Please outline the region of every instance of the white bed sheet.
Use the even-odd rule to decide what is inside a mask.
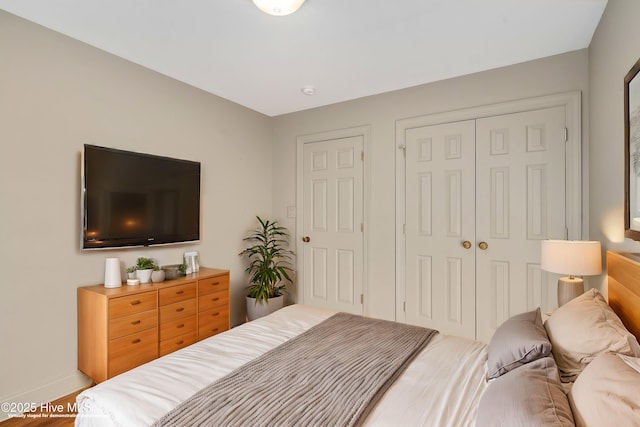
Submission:
[[[79,411],[76,423],[77,427],[108,426],[121,426],[125,427],[148,426],[199,390],[247,362],[330,317],[334,312],[304,305],[292,305],[269,316],[247,323],[124,373],[82,392],[77,398]],[[366,426],[474,426],[479,400],[486,387],[486,345],[472,340],[437,334],[387,392],[366,420]]]

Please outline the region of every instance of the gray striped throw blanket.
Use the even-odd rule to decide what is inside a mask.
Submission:
[[[353,426],[362,424],[377,401],[437,332],[430,329],[343,313],[339,313],[326,320],[219,379],[179,405],[153,425],[160,426]]]

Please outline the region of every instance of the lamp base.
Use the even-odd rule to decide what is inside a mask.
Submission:
[[[563,277],[558,280],[557,297],[558,302],[558,306],[561,306],[584,293],[584,282],[582,278],[577,278]]]

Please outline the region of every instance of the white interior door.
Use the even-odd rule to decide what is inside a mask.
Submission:
[[[354,136],[318,142],[305,143],[303,149],[303,216],[301,233],[303,241],[303,293],[304,303],[331,309],[359,314],[363,312],[363,195],[364,173],[363,162],[364,136]]]
[[[407,322],[470,338],[475,338],[475,260],[473,246],[475,235],[475,121],[466,121],[409,129],[406,134],[406,304],[405,309]],[[470,241],[468,249],[464,245],[464,241]]]
[[[548,238],[562,238],[566,235],[565,176],[565,107],[553,107],[480,119],[411,128],[405,131],[405,318],[407,322],[437,329],[444,333],[488,341],[498,325],[514,314],[540,307],[548,310],[555,300],[554,287],[540,269],[540,240]]]
[[[512,315],[541,307],[546,310],[554,306],[556,300],[555,286],[540,269],[540,241],[549,238],[564,239],[566,234],[565,205],[565,107],[555,107],[476,120],[476,147],[477,171],[476,218],[477,314],[477,339],[488,341],[497,327]],[[487,244],[485,249],[478,248],[481,241]]]

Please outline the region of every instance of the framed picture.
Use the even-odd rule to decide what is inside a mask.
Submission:
[[[640,58],[631,69],[624,79],[624,114],[625,148],[625,236],[634,240],[640,240],[640,74]]]
[[[191,251],[189,252],[184,252],[183,256],[183,260],[186,267],[185,274],[192,274],[199,271],[199,255],[198,251]]]

